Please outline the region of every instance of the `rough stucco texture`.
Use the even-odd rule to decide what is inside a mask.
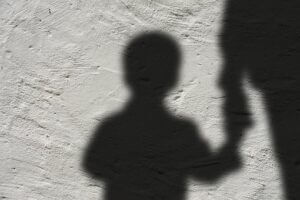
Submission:
[[[128,41],[138,33],[147,30],[161,30],[170,34],[178,40],[183,56],[182,68],[179,83],[170,93],[167,101],[170,108],[174,114],[188,116],[197,124],[212,148],[217,150],[224,140],[222,109],[223,95],[217,84],[218,78],[222,65],[222,56],[220,52],[218,36],[220,32],[224,6],[223,1],[209,0],[196,1],[164,0],[145,1],[123,0],[56,1],[24,0],[2,0],[0,4],[0,122],[1,126],[0,143],[0,198],[7,199],[49,200],[54,199],[103,199],[105,184],[92,179],[84,172],[80,165],[85,148],[95,128],[108,114],[121,108],[129,97],[129,92],[122,79],[122,68],[121,55]],[[243,161],[243,168],[221,179],[216,184],[208,185],[192,180],[188,181],[188,190],[186,199],[226,200],[271,200],[282,199],[280,176],[269,133],[268,123],[260,94],[245,80],[245,85],[250,102],[255,124],[248,132],[241,145],[240,151]]]

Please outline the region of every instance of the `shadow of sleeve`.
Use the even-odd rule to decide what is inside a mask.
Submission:
[[[112,179],[116,176],[116,172],[114,170],[114,161],[116,158],[116,151],[114,147],[114,131],[113,127],[110,122],[106,122],[95,130],[94,136],[90,140],[90,141],[85,152],[82,164],[83,169],[92,177],[98,179],[103,179],[107,180]]]

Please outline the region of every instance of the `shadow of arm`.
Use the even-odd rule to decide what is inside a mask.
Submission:
[[[252,121],[246,94],[245,93],[243,85],[243,79],[245,76],[246,71],[243,66],[242,58],[237,56],[231,52],[225,52],[226,58],[220,77],[219,83],[219,87],[223,90],[225,97],[222,109],[223,113],[225,126],[224,126],[227,138],[226,141],[228,143],[227,147],[232,147],[236,148],[240,142],[247,128],[248,128],[252,125]],[[230,44],[228,48],[236,49],[235,44]]]
[[[191,168],[191,173],[194,178],[207,182],[212,183],[225,176],[232,172],[239,170],[241,167],[241,162],[237,155],[234,153],[225,152],[221,152],[218,154],[214,155],[210,155],[208,158],[200,160],[194,164]]]
[[[212,152],[206,142],[198,136],[195,130],[191,139],[191,146],[189,150],[189,159],[186,160],[186,166],[188,166],[191,176],[201,181],[212,183],[231,172],[238,170],[242,166],[238,155],[236,146],[231,146],[231,143],[225,145],[216,153]]]

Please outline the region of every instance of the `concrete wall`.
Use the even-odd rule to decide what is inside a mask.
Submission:
[[[217,84],[219,73],[222,67],[222,56],[219,49],[218,40],[224,6],[223,1],[209,0],[196,1],[166,0],[143,1],[125,0],[53,1],[27,0],[2,0],[0,4],[0,120],[1,127],[0,138],[0,198],[7,199],[49,200],[54,199],[101,199],[105,189],[105,185],[88,177],[80,165],[83,153],[95,127],[110,113],[122,107],[130,93],[122,79],[122,68],[121,55],[128,41],[141,31],[150,30],[161,30],[170,34],[177,39],[182,51],[183,59],[181,74],[177,87],[172,90],[168,98],[168,105],[175,114],[187,116],[193,120],[215,150],[224,142],[222,109],[223,95]],[[281,199],[280,175],[268,132],[268,122],[264,112],[264,105],[259,92],[253,90],[251,84],[245,82],[255,122],[254,126],[250,129],[241,146],[241,153],[243,161],[243,168],[220,180],[216,184],[208,185],[192,180],[188,182],[187,199],[228,200]]]

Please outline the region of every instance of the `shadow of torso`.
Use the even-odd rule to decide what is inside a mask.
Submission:
[[[237,1],[229,0],[226,7],[223,30],[222,29],[221,43],[226,62],[230,63],[230,65],[240,65],[231,69],[235,71],[247,71],[250,79],[255,86],[265,92],[272,92],[289,88],[289,90],[299,91],[300,85],[300,70],[299,66],[300,56],[300,45],[299,41],[300,25],[300,1],[296,0],[253,0],[255,1],[241,0]]]
[[[130,105],[121,113],[109,118],[97,131],[92,143],[89,147],[86,159],[86,164],[88,172],[96,177],[106,181],[106,200],[125,199],[125,200],[144,199],[162,199],[183,200],[184,196],[186,179],[192,174],[193,168],[205,163],[205,159],[209,159],[208,150],[206,145],[199,137],[193,124],[185,120],[174,117],[160,107],[142,103],[134,103]]]

